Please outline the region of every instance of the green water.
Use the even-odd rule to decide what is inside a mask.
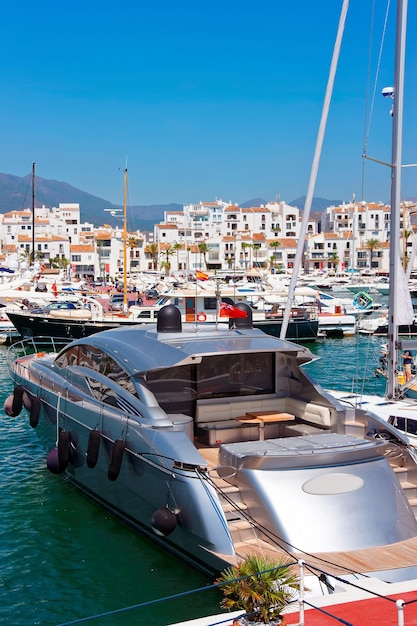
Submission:
[[[0,494],[0,623],[7,626],[56,625],[145,603],[209,585],[213,582],[166,553],[88,500],[60,477],[53,475],[46,469],[44,452],[39,445],[35,432],[29,428],[26,411],[16,418],[7,417],[2,409],[4,400],[13,390],[8,376],[5,347],[0,347]],[[307,370],[326,387],[344,389],[361,386],[364,372],[367,392],[381,392],[382,383],[373,375],[382,339],[347,339],[318,341],[308,345],[321,359],[307,366]],[[219,611],[220,593],[210,590],[180,598],[105,616],[81,623],[106,626],[133,625],[159,626]]]
[[[386,380],[376,376],[375,371],[378,366],[378,361],[381,351],[381,346],[386,343],[386,337],[362,336],[355,336],[341,339],[327,339],[305,344],[319,359],[305,366],[306,371],[310,373],[324,388],[368,393],[384,394]]]
[[[40,446],[35,433],[28,425],[28,417],[25,411],[17,418],[6,417],[3,410],[3,400],[13,391],[8,375],[4,347],[0,351],[0,566],[0,622],[2,626],[55,625],[140,604],[206,586],[213,582],[163,551],[91,502],[60,477],[53,475],[46,469],[44,452]],[[93,625],[141,625],[158,626],[218,611],[220,596],[216,590],[185,597],[84,622]]]

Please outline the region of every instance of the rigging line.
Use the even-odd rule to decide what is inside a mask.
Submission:
[[[22,199],[21,205],[21,209],[19,210],[23,211],[24,210],[24,206],[26,202],[26,199],[28,195],[28,191],[31,184],[31,175],[29,175],[29,177],[25,192],[24,196]]]
[[[373,89],[368,123],[364,133],[364,144],[363,153],[366,158],[366,148],[368,143],[371,123],[373,115],[373,111],[375,102],[376,91],[379,75],[382,55],[385,39],[388,19],[390,7],[390,0],[387,0],[387,4],[380,46],[375,76]],[[372,20],[372,22],[374,18],[374,14]],[[371,36],[371,42],[372,40],[372,34]],[[371,55],[371,49],[369,54]],[[369,62],[370,65],[370,59]]]
[[[366,372],[368,372],[368,365],[371,352],[371,340],[372,336],[370,334],[368,337],[368,341],[366,350],[365,355],[365,361],[362,378],[361,384],[360,395],[362,396],[364,392],[365,386],[365,384],[370,380],[365,375]],[[358,374],[359,372],[359,366],[358,368]]]
[[[192,595],[198,592],[211,590],[218,588],[220,584],[213,583],[202,588],[194,589],[164,597],[151,600],[133,605],[86,617],[67,622],[62,623],[58,626],[68,626],[76,624],[84,623],[91,620],[118,614],[136,609],[154,605],[164,602]],[[230,617],[228,617],[223,622],[230,622]]]
[[[378,58],[370,107],[369,112],[369,118],[367,118],[368,98],[368,88],[367,91],[364,130],[364,138],[362,160],[362,190],[361,195],[363,201],[364,198],[364,168],[365,160],[367,157],[367,147],[369,139],[370,129],[372,120],[375,101],[376,91],[379,75],[381,63],[382,53],[384,45],[386,33],[388,18],[390,7],[390,0],[387,0],[387,4],[384,21]],[[374,4],[373,2],[371,25],[370,43],[368,61],[368,85],[369,87],[370,75],[370,66],[371,60],[372,40],[373,26],[375,14],[374,13]]]
[[[305,551],[286,540],[275,533],[251,516],[246,510],[242,509],[224,492],[220,486],[216,484],[210,476],[199,474],[202,480],[208,482],[229,504],[233,505],[240,515],[244,518],[251,524],[253,529],[260,531],[269,539],[269,541],[279,548],[289,556],[294,558],[294,551],[316,560],[318,562],[333,566],[335,568],[342,569],[351,574],[357,576],[369,577],[365,574],[362,574],[358,571],[315,554]],[[291,553],[289,548],[293,550]]]
[[[366,148],[369,134],[368,121],[369,92],[369,88],[371,71],[371,60],[373,43],[373,30],[375,15],[375,0],[373,0],[372,7],[371,17],[370,32],[370,37],[369,35],[370,43],[368,53],[367,83],[366,96],[365,103],[364,126],[363,153],[364,155],[366,152]],[[363,176],[362,179],[362,200],[364,199],[363,195]],[[371,108],[370,110],[369,115],[371,119]],[[362,170],[364,161],[363,159],[362,166]]]

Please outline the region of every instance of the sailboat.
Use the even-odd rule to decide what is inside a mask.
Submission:
[[[404,0],[398,4],[397,25],[397,41],[395,65],[395,85],[392,91],[394,102],[392,110],[393,120],[392,143],[392,158],[389,166],[391,170],[391,217],[390,240],[390,287],[388,307],[387,376],[385,396],[369,395],[331,391],[339,400],[374,413],[404,433],[412,444],[417,445],[417,400],[408,396],[409,392],[417,389],[417,376],[407,381],[398,362],[401,351],[412,351],[417,349],[417,340],[399,338],[399,326],[412,323],[414,316],[405,273],[402,266],[399,247],[400,237],[402,154],[403,116],[407,3],[408,1]]]

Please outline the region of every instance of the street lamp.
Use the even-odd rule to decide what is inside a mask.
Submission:
[[[104,209],[104,212],[108,212],[111,216],[116,218],[119,219],[123,218],[123,209],[119,208],[108,208]],[[119,229],[116,232],[116,240],[120,240],[121,237]],[[112,229],[112,234],[113,232],[113,227],[111,227]],[[101,253],[100,256],[101,258]],[[118,268],[119,270],[119,265]]]
[[[123,311],[126,316],[128,312],[127,287],[127,166],[124,170],[124,192],[123,215],[123,290],[124,298]],[[121,212],[121,209],[104,209],[104,211],[110,212],[111,216],[116,216],[118,212]]]

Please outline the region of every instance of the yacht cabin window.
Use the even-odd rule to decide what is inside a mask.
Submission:
[[[201,399],[228,398],[269,394],[275,393],[275,353],[244,353],[242,354],[222,354],[203,357],[200,364],[166,368],[147,372],[145,376],[147,386],[152,391],[161,407],[168,413],[183,413],[194,416],[196,402]]]
[[[136,396],[136,390],[134,384],[122,366],[108,354],[100,349],[87,344],[80,344],[75,346],[70,347],[59,355],[55,361],[55,364],[60,367],[79,366],[86,367],[107,377],[130,393]]]

